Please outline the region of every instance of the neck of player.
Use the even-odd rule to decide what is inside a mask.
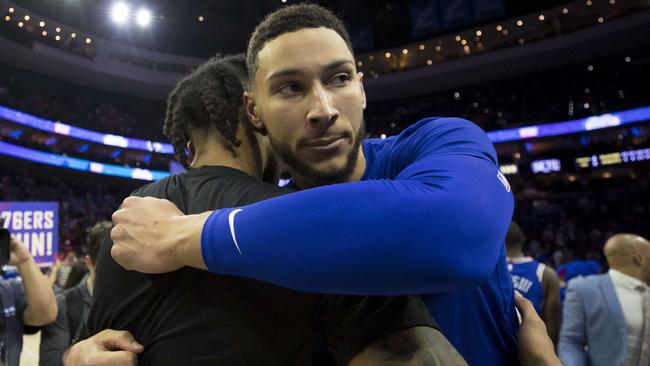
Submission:
[[[239,170],[255,178],[260,179],[264,178],[265,168],[270,165],[270,158],[268,153],[259,145],[263,143],[263,137],[247,128],[241,126],[238,130],[237,137],[241,142],[241,146],[235,147],[219,133],[215,131],[211,131],[199,137],[194,137],[197,142],[194,146],[191,167],[196,168],[207,166],[224,166]]]
[[[526,257],[521,249],[510,248],[506,248],[507,253],[507,257],[511,259]]]

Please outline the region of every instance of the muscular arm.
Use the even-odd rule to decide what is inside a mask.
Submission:
[[[547,266],[544,270],[542,278],[542,284],[544,292],[544,301],[542,309],[542,318],[546,325],[549,336],[555,345],[556,343],[557,345],[560,328],[560,317],[561,307],[559,289],[559,280],[557,275],[553,269]]]
[[[162,219],[158,209],[144,213],[145,199],[129,198],[113,217],[116,226],[112,233],[115,244],[111,253],[117,261],[127,268],[149,273],[170,271],[188,265],[207,268],[214,273],[247,277],[294,289],[321,293],[395,295],[437,292],[476,286],[486,281],[493,271],[512,215],[513,199],[505,178],[499,175],[495,152],[485,133],[469,122],[458,119],[422,121],[374,152],[383,163],[375,175],[389,178],[319,187],[233,209],[223,209],[210,214]]]
[[[207,266],[212,272],[253,278],[300,290],[329,293],[388,295],[434,292],[479,285],[493,272],[513,208],[512,196],[497,176],[498,170],[492,146],[483,132],[474,125],[462,120],[452,120],[445,122],[431,122],[392,141],[389,169],[390,179],[374,180],[320,187],[242,207],[240,211],[220,210],[209,216],[202,233],[202,256]]]
[[[349,366],[381,365],[394,366],[418,365],[423,366],[446,365],[444,366],[467,365],[465,361],[439,330],[428,327],[413,327],[396,332],[377,341],[369,346],[350,361]]]

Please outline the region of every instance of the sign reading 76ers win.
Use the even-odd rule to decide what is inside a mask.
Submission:
[[[58,251],[58,202],[4,202],[0,201],[0,222],[3,222],[3,227],[7,229],[15,236],[25,244],[37,263],[41,266],[53,265],[55,255]]]

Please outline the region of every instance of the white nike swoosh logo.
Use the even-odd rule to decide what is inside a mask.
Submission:
[[[234,227],[234,219],[236,214],[244,210],[240,209],[236,209],[232,211],[231,211],[228,218],[231,236],[233,240],[235,246],[240,255],[242,254],[236,238]]]

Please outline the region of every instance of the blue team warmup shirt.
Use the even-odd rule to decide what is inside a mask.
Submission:
[[[381,295],[427,294],[422,296],[444,334],[471,365],[518,365],[516,339],[517,325],[512,284],[506,261],[504,239],[511,220],[514,204],[508,181],[499,173],[496,153],[485,133],[471,122],[456,118],[427,118],[413,125],[397,136],[385,139],[369,139],[362,143],[367,165],[362,181],[319,187],[237,208],[216,210],[204,225],[202,236],[202,257],[211,272],[252,278],[299,290],[323,293]]]

